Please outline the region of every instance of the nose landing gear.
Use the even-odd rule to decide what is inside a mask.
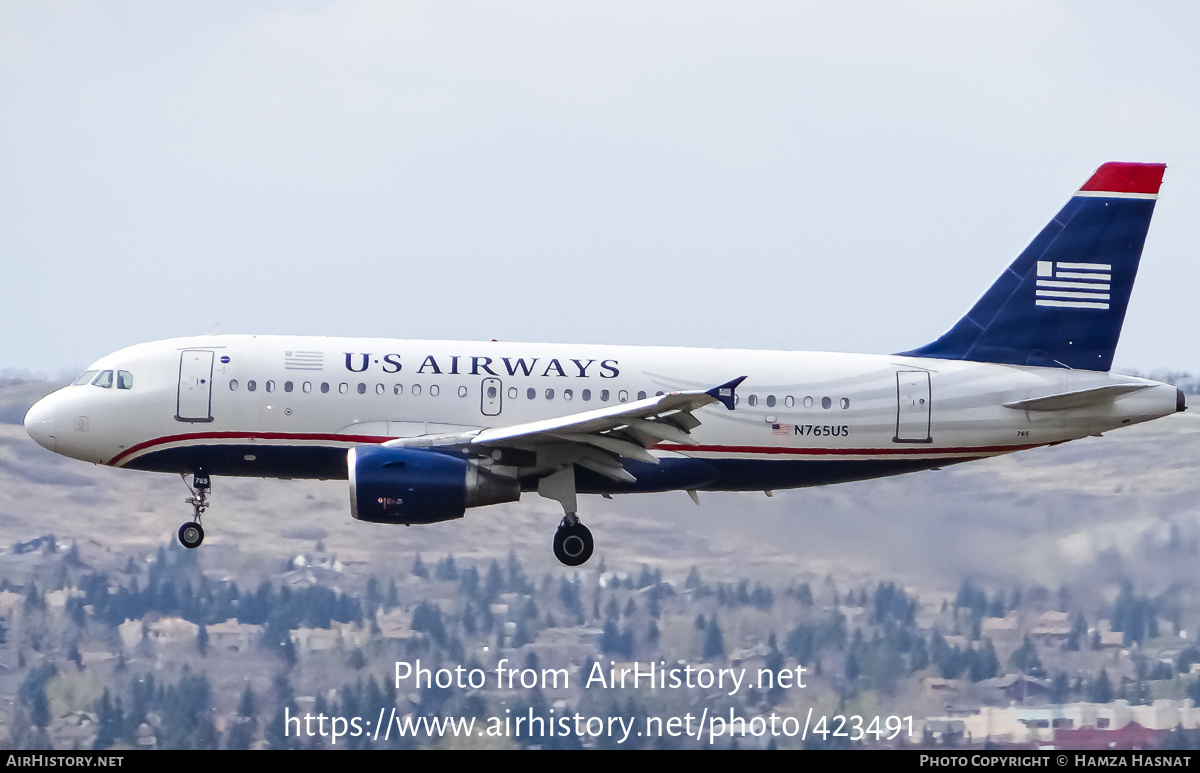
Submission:
[[[200,522],[202,514],[208,507],[207,496],[212,483],[206,471],[200,470],[193,475],[193,481],[189,488],[193,495],[185,501],[193,506],[193,521],[183,523],[178,532],[179,542],[186,548],[193,549],[202,544],[204,537],[204,531]],[[185,486],[187,484],[186,475],[184,477]]]
[[[178,534],[178,538],[181,544],[186,548],[193,549],[197,547],[202,543],[204,535],[203,529],[200,523],[196,522],[186,522],[180,528]]]

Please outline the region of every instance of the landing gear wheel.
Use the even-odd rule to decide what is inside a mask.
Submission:
[[[204,531],[199,522],[186,522],[180,528],[178,534],[178,539],[183,546],[189,549],[193,549],[199,546],[203,542],[204,536]]]
[[[211,481],[207,472],[199,468],[193,475],[193,483],[189,486],[186,476],[182,476],[192,495],[185,501],[193,507],[193,521],[184,523],[180,528],[178,534],[179,542],[188,549],[193,549],[200,546],[204,538],[204,532],[200,522],[202,516],[208,505],[208,493],[211,487]]]
[[[589,529],[581,523],[568,524],[564,521],[555,534],[553,544],[554,555],[563,564],[571,567],[582,565],[591,557],[594,547],[593,537]]]

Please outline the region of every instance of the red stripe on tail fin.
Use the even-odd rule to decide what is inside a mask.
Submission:
[[[1082,187],[1081,191],[1148,194],[1158,194],[1165,170],[1165,164],[1109,162],[1102,165]]]

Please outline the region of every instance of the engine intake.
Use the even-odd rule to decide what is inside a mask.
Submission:
[[[483,467],[476,461],[425,450],[362,446],[349,450],[347,462],[352,517],[363,521],[398,524],[425,524],[463,517],[466,508],[516,501],[520,495],[520,484],[516,478],[498,475]]]

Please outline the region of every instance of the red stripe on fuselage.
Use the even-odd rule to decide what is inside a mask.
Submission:
[[[745,453],[768,454],[817,455],[916,455],[929,456],[941,454],[951,454],[966,453],[985,454],[1013,452],[1037,447],[1043,444],[1029,444],[1006,446],[967,447],[949,448],[910,447],[880,448],[797,448],[765,446],[671,445],[659,444],[656,449],[682,452]]]
[[[1043,444],[1028,444],[1005,446],[938,448],[912,446],[888,448],[802,448],[766,446],[689,445],[659,444],[655,449],[664,451],[742,454],[851,456],[858,455],[893,456],[897,455],[932,456],[947,454],[995,454],[1013,452],[1037,447]],[[108,462],[108,466],[118,466],[133,455],[157,446],[201,440],[264,440],[327,441],[339,443],[379,444],[398,438],[330,433],[226,432],[207,432],[171,435],[143,442],[124,450]]]

